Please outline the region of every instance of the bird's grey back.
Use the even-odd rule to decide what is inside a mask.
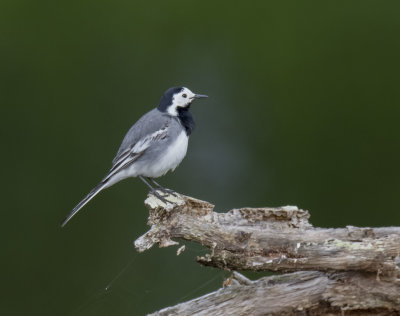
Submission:
[[[134,146],[140,139],[159,130],[168,124],[173,118],[165,113],[162,112],[155,108],[144,115],[131,127],[125,136],[115,157],[113,160],[113,166],[118,160],[119,156],[129,148]]]

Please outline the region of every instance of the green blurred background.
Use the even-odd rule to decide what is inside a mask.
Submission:
[[[146,231],[147,212],[143,203],[148,190],[137,178],[124,181],[103,192],[62,230],[59,223],[106,173],[126,131],[144,113],[156,106],[164,90],[171,86],[184,85],[196,92],[210,95],[209,99],[194,104],[192,110],[197,122],[186,159],[174,173],[160,179],[161,183],[182,193],[212,202],[219,212],[242,206],[275,206],[291,204],[311,211],[312,224],[323,227],[400,225],[399,199],[400,121],[399,101],[400,5],[398,1],[141,1],[48,1],[2,0],[0,4],[0,80],[2,155],[2,244],[1,267],[3,274],[0,315],[141,315],[218,289],[228,273],[198,265],[194,258],[205,251],[201,246],[190,244],[181,256],[176,256],[176,247],[153,249],[142,254],[136,252],[132,242]]]

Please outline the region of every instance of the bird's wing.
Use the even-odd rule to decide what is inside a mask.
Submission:
[[[125,168],[130,166],[134,162],[157,140],[167,137],[168,131],[168,127],[170,123],[170,117],[162,114],[159,110],[154,109],[141,117],[131,128],[127,133],[124,138],[115,158],[113,160],[113,164],[111,169],[103,181],[107,180],[114,175]]]
[[[126,134],[112,163],[115,165],[122,155],[125,154],[129,150],[136,144],[142,140],[146,137],[158,131],[164,127],[170,121],[170,117],[162,113],[157,109],[153,109],[141,117],[129,130]]]
[[[104,180],[107,180],[120,171],[128,167],[144,154],[144,153],[155,141],[166,138],[168,133],[168,124],[165,124],[162,128],[156,131],[151,134],[144,137],[134,144],[129,147],[114,159],[113,165],[111,169]]]

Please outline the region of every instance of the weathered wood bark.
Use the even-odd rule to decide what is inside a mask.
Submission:
[[[248,208],[234,209],[226,213],[213,212],[214,206],[207,202],[184,196],[176,198],[170,196],[171,203],[166,204],[150,194],[145,203],[150,213],[148,223],[152,228],[134,242],[138,251],[144,251],[157,243],[162,247],[179,244],[171,238],[178,238],[198,242],[211,249],[211,253],[196,259],[202,264],[230,270],[262,270],[291,272],[305,270],[313,270],[284,276],[285,283],[277,282],[282,276],[262,279],[245,286],[239,285],[212,293],[202,298],[171,308],[167,315],[189,315],[180,308],[187,308],[186,304],[191,304],[193,308],[198,307],[198,314],[202,315],[203,310],[212,315],[225,315],[218,310],[226,305],[227,298],[232,308],[238,308],[228,313],[240,315],[292,313],[302,311],[320,311],[335,312],[346,310],[356,312],[375,313],[400,312],[400,295],[397,281],[400,263],[400,227],[374,228],[359,228],[350,226],[336,229],[314,228],[308,221],[310,213],[293,206],[274,208]],[[277,304],[284,305],[286,309],[277,309]],[[253,311],[246,314],[245,306]]]
[[[262,278],[248,284],[234,284],[196,299],[161,310],[151,315],[208,315],[302,315],[397,315],[400,308],[400,299],[399,295],[400,285],[386,280],[377,281],[373,275],[356,272],[347,272],[330,274],[314,271],[303,271],[294,273]]]

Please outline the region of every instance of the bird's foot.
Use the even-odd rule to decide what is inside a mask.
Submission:
[[[157,182],[152,178],[148,178],[157,188],[159,190],[164,193],[165,196],[171,195],[176,198],[180,197],[179,196],[176,192],[170,189],[164,187]]]
[[[158,189],[153,189],[149,192],[152,194],[156,197],[163,202],[167,204],[167,203],[171,203],[169,201],[164,198],[168,196],[169,195],[164,193],[162,196],[158,191],[159,191],[163,192],[162,191]]]
[[[177,198],[179,197],[177,193],[174,191],[170,189],[162,187],[157,188],[165,194],[165,196],[171,195]]]

